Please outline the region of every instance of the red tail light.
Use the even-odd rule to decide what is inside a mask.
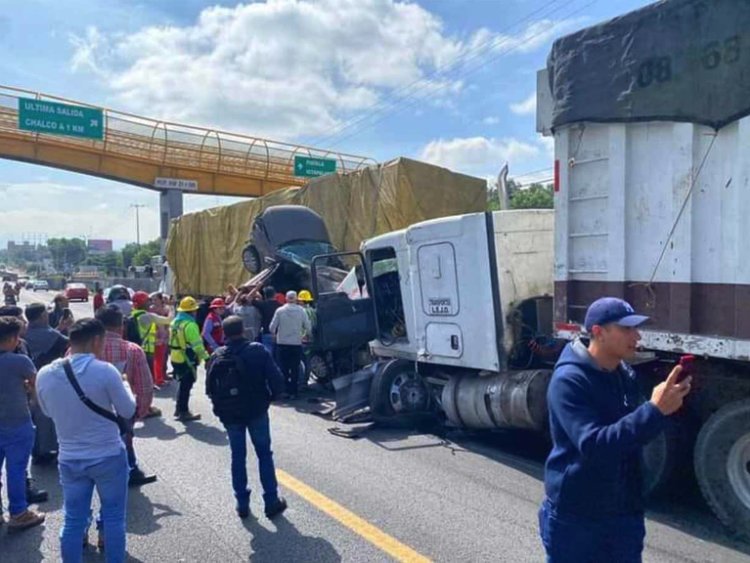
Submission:
[[[559,192],[560,188],[560,164],[559,159],[556,159],[554,163],[554,192]]]

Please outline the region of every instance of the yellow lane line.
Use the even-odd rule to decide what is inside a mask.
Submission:
[[[279,483],[292,491],[326,514],[345,526],[398,561],[403,562],[426,563],[430,560],[358,516],[346,508],[325,496],[277,467],[276,472]]]

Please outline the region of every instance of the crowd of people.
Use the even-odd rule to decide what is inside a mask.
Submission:
[[[65,518],[61,538],[62,561],[80,562],[92,525],[98,530],[97,546],[105,551],[108,561],[124,561],[127,488],[155,482],[158,478],[140,469],[133,440],[135,423],[163,415],[153,404],[154,391],[177,381],[174,418],[185,424],[201,418],[188,408],[201,363],[206,365],[206,392],[213,404],[213,412],[225,426],[231,451],[231,474],[237,514],[242,518],[249,516],[249,493],[246,466],[246,436],[250,437],[257,456],[266,517],[272,518],[286,510],[286,501],[279,496],[271,448],[269,406],[273,400],[297,397],[304,368],[303,348],[312,338],[315,317],[309,290],[278,295],[273,287],[228,289],[226,295],[202,303],[187,295],[176,304],[167,296],[114,286],[106,297],[99,287],[95,292],[93,317],[75,320],[64,294],[55,295],[52,304],[32,303],[23,309],[14,302],[0,308],[0,471],[5,465],[10,531],[20,531],[44,523],[46,514],[30,507],[47,501],[48,492],[36,489],[29,475],[29,464],[57,464],[63,493]],[[91,498],[96,487],[102,507],[96,519],[91,518]],[[0,524],[6,523],[0,502]]]

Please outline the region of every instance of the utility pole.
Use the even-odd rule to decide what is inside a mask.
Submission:
[[[139,212],[140,208],[148,207],[144,204],[131,204],[130,206],[131,208],[135,208],[136,214],[137,239],[137,245],[139,249],[140,247],[140,231],[139,216]]]

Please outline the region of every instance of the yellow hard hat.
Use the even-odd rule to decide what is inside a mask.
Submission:
[[[301,290],[298,295],[298,299],[299,301],[308,302],[312,302],[313,300],[311,293],[307,290]]]
[[[192,296],[187,296],[181,300],[177,309],[178,312],[191,312],[196,311],[200,308],[197,302]]]

